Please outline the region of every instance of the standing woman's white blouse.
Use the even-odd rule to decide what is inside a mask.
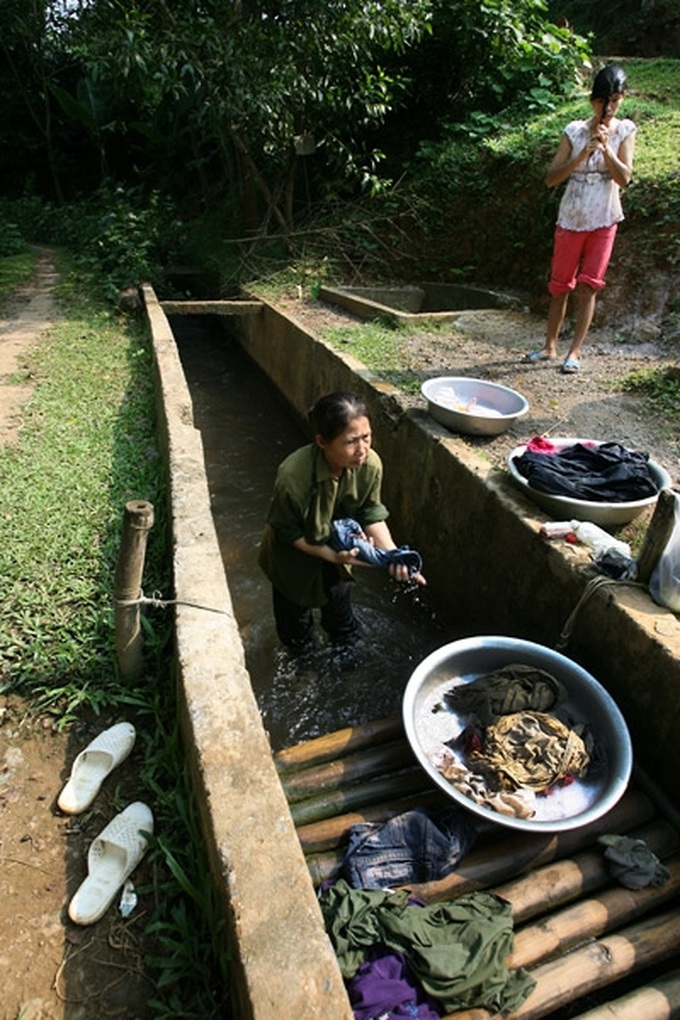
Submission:
[[[591,231],[617,223],[624,219],[620,197],[620,187],[611,177],[601,151],[595,151],[573,171],[568,180],[559,208],[557,222],[559,226],[572,231]],[[574,153],[581,151],[589,141],[591,120],[577,120],[569,123],[564,130]],[[624,140],[636,131],[636,124],[630,119],[616,120],[610,126],[609,144],[616,154]]]

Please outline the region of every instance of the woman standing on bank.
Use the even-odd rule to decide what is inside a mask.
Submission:
[[[628,83],[625,72],[618,65],[607,65],[594,78],[590,99],[593,114],[590,119],[572,121],[566,126],[556,153],[547,171],[546,184],[551,188],[568,181],[559,208],[554,243],[549,290],[551,297],[544,348],[527,354],[525,361],[532,363],[556,358],[558,340],[565,316],[569,294],[576,288],[577,310],[573,339],[562,367],[563,373],[574,374],[579,371],[581,350],[592,321],[598,291],[605,286],[605,276],[619,223],[623,218],[619,189],[628,185],[632,177],[636,124],[631,120],[616,117]]]
[[[372,447],[371,419],[365,403],[351,393],[335,392],[320,398],[309,414],[315,440],[290,454],[279,467],[258,561],[272,584],[274,612],[278,636],[292,652],[302,652],[311,646],[313,630],[313,608],[320,608],[321,623],[334,645],[349,643],[359,627],[349,598],[352,581],[351,565],[357,563],[358,549],[337,551],[330,545],[332,521],[349,517],[359,522],[365,536],[377,549],[392,550],[396,548],[386,521],[388,512],[381,500],[382,462]],[[418,584],[426,584],[420,572],[410,578],[406,565],[394,563],[389,566],[389,574],[397,581],[415,580]]]

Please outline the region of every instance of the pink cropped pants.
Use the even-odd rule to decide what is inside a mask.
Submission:
[[[555,229],[553,253],[551,265],[551,277],[547,288],[552,295],[572,292],[578,283],[582,283],[597,291],[605,286],[605,276],[613,248],[618,223],[592,231],[572,231],[559,226]]]

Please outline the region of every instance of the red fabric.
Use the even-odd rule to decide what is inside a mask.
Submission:
[[[617,224],[592,231],[571,231],[559,226],[555,229],[553,256],[551,266],[551,277],[548,287],[550,294],[564,294],[573,290],[577,283],[583,283],[595,290],[601,290],[605,285],[605,277],[612,251],[617,229]]]
[[[540,435],[536,435],[529,440],[526,445],[526,450],[535,453],[542,453],[551,454],[561,452],[565,447],[561,445],[556,445],[548,439]],[[591,447],[596,444],[586,441],[580,444],[585,447]]]
[[[539,435],[538,435],[531,438],[526,445],[527,450],[537,453],[555,453],[558,449],[551,441]]]

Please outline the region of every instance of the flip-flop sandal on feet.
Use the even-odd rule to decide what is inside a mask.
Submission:
[[[527,364],[535,364],[539,362],[552,360],[551,356],[540,350],[535,350],[525,355],[522,361]]]
[[[134,726],[127,722],[122,722],[100,733],[76,758],[73,764],[70,777],[58,799],[58,807],[66,813],[73,814],[80,813],[90,806],[99,791],[102,783],[112,770],[128,756],[135,742],[136,734]]]
[[[562,374],[574,374],[578,373],[580,367],[579,360],[575,358],[566,358],[562,366]]]
[[[102,917],[125,882],[139,864],[149,845],[147,837],[153,835],[153,814],[148,806],[140,802],[134,802],[112,819],[90,846],[88,853],[88,875],[76,892],[68,907],[69,918],[76,924],[87,925],[94,923]]]

